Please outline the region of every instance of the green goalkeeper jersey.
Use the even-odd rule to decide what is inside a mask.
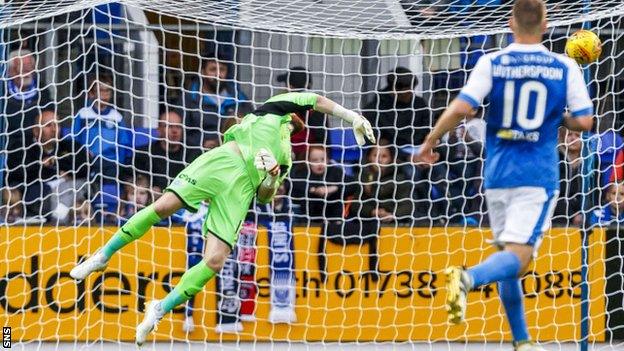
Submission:
[[[257,188],[266,175],[266,172],[257,170],[254,164],[254,158],[258,151],[263,148],[271,152],[280,166],[281,170],[280,182],[284,179],[292,165],[292,158],[289,123],[292,118],[290,113],[302,113],[315,108],[318,96],[314,93],[291,92],[274,96],[253,112],[246,115],[240,123],[233,126],[227,130],[224,136],[224,142],[236,141],[245,161],[253,186]]]

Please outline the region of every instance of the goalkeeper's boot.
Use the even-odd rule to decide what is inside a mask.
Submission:
[[[515,342],[513,343],[514,347],[514,351],[546,351],[546,350],[536,343],[532,341],[528,340],[526,341]]]
[[[154,300],[146,304],[144,320],[137,326],[136,331],[136,343],[139,347],[145,342],[148,336],[153,330],[157,330],[157,325],[160,321],[164,315],[161,305],[161,300]]]
[[[78,280],[82,280],[86,278],[90,273],[97,271],[103,271],[107,267],[108,261],[106,257],[101,251],[97,251],[97,252],[76,266],[70,271],[70,275],[73,279]]]
[[[449,322],[453,324],[459,324],[463,322],[465,316],[467,291],[469,290],[469,279],[466,275],[465,271],[460,267],[450,267],[445,270],[446,276],[446,281],[447,297],[446,302]]]

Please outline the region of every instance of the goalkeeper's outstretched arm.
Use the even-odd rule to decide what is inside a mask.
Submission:
[[[359,114],[342,106],[327,98],[322,96],[318,96],[314,110],[325,114],[329,114],[339,118],[351,124],[353,128],[357,143],[360,145],[364,145],[366,141],[365,138],[374,143],[376,142],[372,128],[369,121]]]
[[[361,115],[353,111],[349,110],[327,98],[314,93],[306,92],[291,92],[274,96],[268,100],[263,105],[256,109],[255,113],[271,113],[280,116],[292,116],[293,113],[301,113],[311,109],[325,114],[329,114],[342,119],[352,125],[356,139],[359,145],[364,145],[367,139],[375,144],[375,137],[370,123]],[[296,126],[292,129],[296,131]]]

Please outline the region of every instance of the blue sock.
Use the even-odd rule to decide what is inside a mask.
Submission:
[[[506,251],[501,251],[492,255],[478,265],[467,270],[467,272],[472,279],[472,288],[476,288],[489,283],[518,278],[517,277],[521,268],[519,258],[514,253]]]
[[[510,326],[514,341],[524,341],[530,339],[525,319],[525,313],[523,301],[523,294],[520,279],[511,279],[509,280],[500,281],[498,284],[499,295],[505,309],[508,321]]]

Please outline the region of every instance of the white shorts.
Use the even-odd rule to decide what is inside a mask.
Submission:
[[[514,243],[530,245],[537,249],[541,243],[542,235],[549,228],[559,192],[555,191],[548,192],[545,188],[537,187],[519,187],[515,188],[486,189],[486,198],[491,228],[493,233],[495,242],[500,243]]]

